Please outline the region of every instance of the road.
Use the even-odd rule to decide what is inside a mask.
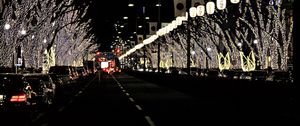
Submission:
[[[201,101],[204,103],[200,103],[197,99],[174,90],[158,86],[154,84],[145,82],[128,75],[115,76],[113,75],[104,75],[99,83],[97,78],[94,79],[75,95],[74,99],[70,100],[69,104],[60,109],[56,112],[50,115],[50,119],[44,125],[74,125],[78,124],[85,125],[109,125],[113,126],[117,125],[144,126],[154,126],[177,125],[197,125],[205,122],[204,118],[201,119],[198,115],[207,113],[206,118],[207,120],[209,116],[209,112],[199,106],[199,104],[203,106],[210,106],[210,101]]]
[[[155,84],[124,74],[118,75],[101,75],[100,79],[96,76],[90,77],[79,82],[64,89],[49,110],[46,110],[37,114],[31,119],[31,123],[26,125],[46,126],[69,125],[80,125],[91,126],[89,125],[119,126],[123,125],[128,126],[210,126],[220,125],[243,126],[273,126],[277,125],[288,126],[296,126],[295,122],[299,122],[299,118],[296,114],[294,99],[292,98],[269,96],[246,96],[214,95],[193,95],[167,87],[162,86]],[[14,121],[17,118],[11,118],[5,121],[11,124],[17,123],[22,125],[26,122]]]

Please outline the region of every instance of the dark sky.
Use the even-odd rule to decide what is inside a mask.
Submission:
[[[158,0],[92,0],[92,5],[90,11],[90,16],[92,17],[95,31],[98,39],[98,43],[101,43],[100,51],[111,51],[110,46],[112,41],[114,41],[113,36],[116,36],[117,33],[114,29],[114,24],[118,22],[122,24],[125,24],[126,28],[124,28],[123,32],[124,36],[128,36],[132,34],[136,29],[136,24],[140,24],[139,23],[141,19],[137,19],[137,17],[142,17],[142,6],[146,6],[146,12],[145,16],[150,16],[150,20],[147,21],[157,21],[158,9],[155,5]],[[160,0],[162,5],[161,10],[161,22],[165,21],[169,22],[173,19],[173,0]],[[135,7],[128,7],[128,3],[135,3]],[[124,16],[128,16],[130,18],[125,21],[123,19]]]
[[[112,40],[112,33],[113,25],[115,21],[117,16],[111,16],[113,15],[117,15],[116,12],[117,11],[113,11],[112,6],[118,7],[117,6],[120,4],[115,5],[114,6],[112,2],[109,2],[113,0],[93,0],[91,12],[93,21],[93,26],[95,30],[97,38],[97,43],[101,43],[101,50],[106,51],[108,51],[110,44],[110,43]],[[120,0],[122,1],[124,0]]]

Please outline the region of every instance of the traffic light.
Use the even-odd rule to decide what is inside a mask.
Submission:
[[[118,54],[120,53],[120,49],[118,47],[116,50],[117,55]]]
[[[104,61],[100,58],[102,58],[102,53],[100,51],[96,51],[95,61],[97,62],[101,62]]]
[[[120,48],[115,48],[114,53],[115,51],[115,55],[120,55]]]
[[[100,56],[101,54],[100,50],[99,52],[98,50],[96,53],[97,56]]]

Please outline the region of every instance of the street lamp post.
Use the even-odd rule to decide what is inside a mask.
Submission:
[[[259,55],[257,47],[258,41],[256,38],[253,42],[254,48],[254,52],[257,52],[257,55]],[[261,68],[261,64],[259,60],[256,60],[256,64],[255,62],[256,66],[256,69],[260,70]],[[258,59],[260,58],[258,56],[254,56]]]
[[[191,63],[190,58],[191,54],[190,50],[191,42],[191,35],[190,26],[191,24],[189,20],[190,18],[187,14],[186,16],[188,17],[187,24],[187,72],[189,76],[190,74],[190,65]],[[191,4],[191,0],[187,0],[186,3],[187,1],[186,6],[187,4],[186,9],[186,11],[189,12],[189,8],[191,7],[190,2]]]
[[[142,15],[143,25],[143,37],[144,39],[143,40],[147,39],[146,38],[146,23],[145,16],[146,18],[145,13],[145,9],[146,11],[145,4],[142,8],[142,12],[143,16]],[[145,73],[146,69],[146,48],[144,45],[143,50],[143,62],[144,60],[143,65],[143,70]]]
[[[159,73],[160,71],[160,48],[161,44],[159,40],[158,42],[158,46],[157,55],[157,69]],[[160,29],[161,28],[160,13],[160,4],[161,6],[160,0],[158,0],[158,6],[159,4],[158,9],[158,22],[157,29]]]

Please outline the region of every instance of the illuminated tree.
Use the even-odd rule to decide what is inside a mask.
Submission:
[[[3,12],[3,22],[1,22],[1,40],[0,47],[2,51],[0,53],[0,66],[9,66],[15,62],[13,62],[16,52],[15,47],[21,46],[22,50],[22,56],[25,60],[26,67],[40,67],[43,66],[46,70],[51,65],[73,65],[73,64],[83,60],[83,54],[84,50],[91,48],[94,50],[95,46],[91,45],[95,40],[95,36],[91,32],[91,20],[87,19],[86,16],[90,3],[89,1],[67,0],[62,1],[56,0],[14,0],[6,2]],[[9,24],[10,28],[4,28]]]
[[[260,68],[264,69],[269,66],[276,69],[286,70],[289,56],[292,50],[291,48],[293,23],[293,19],[289,14],[290,11],[283,6],[283,1],[279,0],[270,0],[270,2],[260,1],[262,0],[258,0],[254,1],[242,1],[237,4],[233,4],[224,10],[218,10],[213,14],[189,19],[191,35],[191,51],[195,51],[191,57],[192,65],[203,68],[218,68],[218,55],[222,54],[223,55],[230,54],[231,68],[236,69],[242,69],[242,59],[245,55],[246,57],[254,52],[255,61],[259,61],[257,65],[263,66]],[[163,36],[164,41],[156,40],[162,44],[161,53],[161,61],[166,63],[170,56],[170,51],[173,56],[176,67],[186,67],[186,49],[187,45],[186,41],[187,37],[187,25],[183,25]],[[270,62],[266,61],[269,57]]]

